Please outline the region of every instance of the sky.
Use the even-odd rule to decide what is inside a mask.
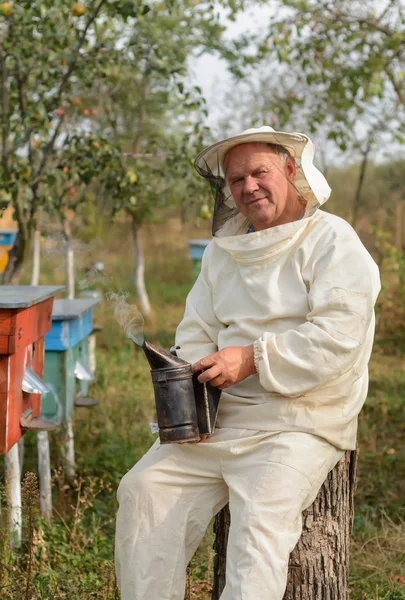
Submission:
[[[190,80],[196,85],[200,86],[207,101],[208,109],[209,113],[207,123],[215,135],[219,133],[218,128],[218,120],[221,115],[221,101],[226,92],[232,84],[232,79],[226,66],[226,62],[213,55],[205,54],[199,58],[190,60]],[[272,11],[269,6],[263,6],[261,5],[247,10],[239,15],[234,23],[227,20],[225,11],[220,11],[222,23],[227,26],[226,38],[230,39],[234,38],[243,33],[253,32],[261,28],[265,28]]]

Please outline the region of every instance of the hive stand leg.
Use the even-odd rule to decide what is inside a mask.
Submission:
[[[19,456],[20,472],[20,476],[22,480],[23,474],[24,454],[25,450],[24,439],[24,437],[21,437],[21,438],[18,442],[18,452]]]
[[[71,419],[67,419],[64,423],[64,467],[65,475],[68,481],[73,481],[75,477],[76,473],[75,457],[74,444],[74,435],[72,423]]]
[[[19,458],[18,444],[16,443],[5,456],[5,476],[8,495],[10,522],[10,546],[15,549],[21,547],[22,531],[22,514],[21,491],[21,472]]]
[[[42,516],[49,520],[52,516],[52,503],[51,480],[50,455],[48,431],[39,431],[37,435],[38,463],[40,496],[40,507]]]
[[[88,336],[89,361],[89,369],[92,374],[95,375],[96,369],[96,335],[93,333]]]

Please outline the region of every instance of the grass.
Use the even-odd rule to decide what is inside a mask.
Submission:
[[[78,478],[73,485],[66,482],[60,467],[61,442],[59,431],[51,434],[54,518],[50,524],[39,517],[32,477],[24,483],[30,512],[25,519],[23,548],[18,552],[9,552],[6,507],[4,501],[0,524],[0,599],[5,600],[90,600],[116,600],[119,596],[114,582],[113,547],[116,504],[115,491],[122,476],[144,453],[156,437],[150,433],[149,423],[155,420],[153,396],[148,367],[141,351],[125,339],[108,303],[97,308],[96,321],[105,327],[97,336],[97,380],[91,393],[101,404],[94,410],[77,409],[74,415],[75,440]],[[405,518],[404,509],[405,487],[404,434],[405,392],[405,362],[394,348],[381,350],[377,346],[371,359],[369,397],[361,416],[359,426],[360,461],[354,530],[352,539],[351,600],[405,600]],[[191,285],[192,269],[185,240],[191,237],[205,237],[201,231],[182,230],[177,222],[149,227],[144,233],[148,290],[155,310],[154,318],[146,324],[147,339],[167,348],[173,343],[175,328],[183,313],[185,297]],[[128,302],[136,302],[131,280],[132,261],[128,227],[122,223],[105,230],[102,237],[87,247],[77,261],[82,270],[77,279],[83,278],[83,267],[103,259],[110,281],[98,281],[99,290],[129,291]],[[189,600],[208,600],[212,581],[212,530],[210,530],[192,561],[187,595]],[[44,255],[41,284],[63,283],[63,270],[60,266],[61,255],[51,250]],[[28,433],[25,437],[26,451],[24,469],[27,474],[36,470],[36,437]],[[29,282],[27,265],[23,283]]]

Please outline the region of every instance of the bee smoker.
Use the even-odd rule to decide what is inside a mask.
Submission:
[[[169,353],[145,341],[142,346],[144,352],[151,367],[151,375],[153,384],[160,440],[162,444],[198,440],[203,434],[211,434],[214,430],[217,412],[221,391],[208,383],[204,385],[197,380],[199,373],[193,374],[191,364],[179,358],[176,353],[176,349],[172,349]]]

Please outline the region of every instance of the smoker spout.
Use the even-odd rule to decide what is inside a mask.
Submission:
[[[36,394],[43,394],[49,392],[50,390],[46,385],[40,378],[30,367],[26,366],[25,368],[23,380],[22,385],[22,389],[24,392]]]
[[[152,369],[160,369],[173,367],[173,368],[189,364],[185,361],[178,357],[154,345],[147,342],[143,342],[142,348],[150,365]]]

